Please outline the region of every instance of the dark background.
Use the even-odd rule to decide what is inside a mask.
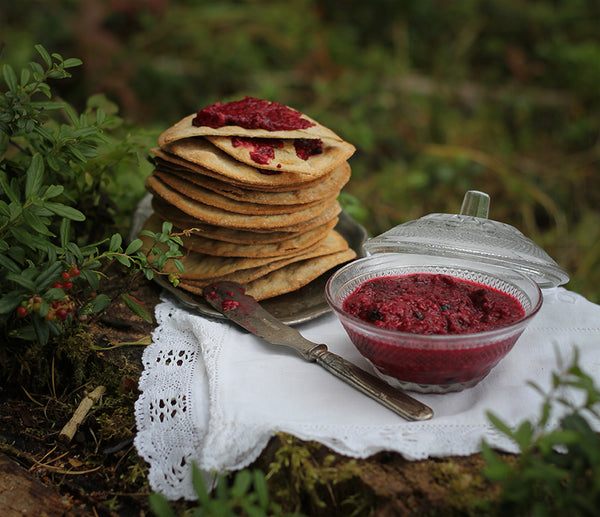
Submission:
[[[216,101],[227,101],[249,95],[283,102],[319,120],[358,148],[350,162],[354,175],[345,190],[345,207],[374,234],[430,212],[458,212],[464,191],[478,188],[492,197],[490,217],[514,225],[546,250],[572,277],[567,287],[600,302],[600,185],[598,180],[600,99],[600,3],[595,0],[545,1],[507,0],[405,0],[338,1],[332,0],[243,1],[127,0],[0,0],[0,60],[18,68],[37,58],[33,45],[40,42],[51,52],[82,59],[83,66],[73,70],[73,78],[55,85],[59,95],[82,111],[91,95],[101,94],[114,103],[133,131],[142,131],[151,147],[157,135],[182,117]],[[136,194],[141,195],[147,169],[129,170]]]

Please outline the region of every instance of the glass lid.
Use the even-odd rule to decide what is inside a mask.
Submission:
[[[440,256],[451,256],[476,262],[496,264],[518,270],[534,279],[541,288],[553,287],[567,283],[570,277],[544,250],[514,227],[488,218],[490,198],[487,194],[477,191],[469,191],[465,194],[460,214],[433,213],[397,226],[380,235],[367,240],[364,245],[365,252],[370,255],[386,252],[413,253]]]

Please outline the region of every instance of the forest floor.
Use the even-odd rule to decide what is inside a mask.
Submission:
[[[137,383],[142,370],[142,356],[145,344],[149,342],[155,323],[146,322],[125,308],[117,295],[112,304],[100,318],[90,321],[87,331],[90,347],[94,349],[94,360],[111,379],[102,399],[95,403],[70,440],[62,436],[64,427],[72,417],[82,400],[107,379],[89,378],[79,389],[66,393],[57,393],[52,385],[46,392],[32,393],[22,386],[6,386],[0,389],[0,515],[7,517],[27,515],[55,517],[98,516],[154,516],[149,503],[150,488],[147,481],[147,464],[138,455],[133,443],[135,432],[134,405],[138,395]],[[269,478],[270,495],[284,510],[312,516],[355,515],[392,515],[396,516],[441,515],[483,515],[481,505],[494,499],[498,490],[483,477],[484,460],[478,455],[411,462],[394,453],[381,453],[366,459],[355,459],[342,456],[317,443],[305,442],[287,435],[279,435],[272,440],[252,468],[258,468],[267,474],[276,459],[280,466],[287,463],[281,455],[296,454],[306,459],[310,472],[292,468],[280,469]],[[153,284],[142,280],[130,291],[151,312],[160,298],[159,289]],[[197,503],[179,501],[171,506],[178,515],[190,513]],[[117,292],[130,279],[118,274],[111,279],[110,286]]]

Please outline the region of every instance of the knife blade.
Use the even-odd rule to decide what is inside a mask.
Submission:
[[[255,335],[274,345],[282,345],[297,351],[307,361],[314,362],[358,390],[409,421],[418,421],[431,419],[433,415],[432,409],[399,389],[394,387],[336,354],[329,351],[326,345],[313,342],[303,337],[298,330],[283,323],[266,310],[252,297],[245,293],[243,286],[234,282],[222,281],[211,284],[203,289],[203,297],[212,307],[231,320]]]

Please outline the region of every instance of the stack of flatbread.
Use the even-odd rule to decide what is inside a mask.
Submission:
[[[326,127],[292,109],[309,126],[301,129],[276,129],[248,128],[229,123],[216,128],[198,124],[197,114],[189,115],[161,134],[158,140],[158,147],[151,150],[155,168],[146,181],[146,188],[153,195],[151,215],[143,227],[158,233],[164,220],[172,222],[175,231],[182,232],[184,273],[180,274],[178,287],[196,294],[213,281],[228,280],[242,284],[248,294],[260,300],[291,292],[305,285],[332,268],[352,259],[357,255],[335,229],[341,209],[337,199],[340,191],[350,178],[350,167],[347,161],[356,149]],[[164,269],[165,274],[178,271],[169,261]],[[147,237],[142,237],[147,251],[155,244]],[[244,101],[236,101],[238,110],[244,107]],[[257,109],[254,102],[248,109]]]

